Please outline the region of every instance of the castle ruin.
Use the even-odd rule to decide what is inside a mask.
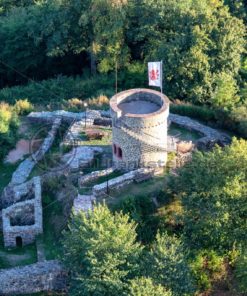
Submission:
[[[144,89],[133,89],[121,92],[112,97],[110,104],[113,127],[112,129],[113,141],[113,160],[115,168],[127,171],[143,167],[162,167],[166,165],[167,157],[167,123],[169,112],[169,101],[167,97],[159,92],[149,89]]]

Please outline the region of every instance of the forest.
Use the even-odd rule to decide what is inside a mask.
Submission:
[[[108,108],[108,99],[117,92],[131,88],[148,87],[147,62],[163,60],[163,90],[171,102],[170,109],[172,113],[191,117],[212,127],[227,131],[233,138],[232,143],[224,148],[217,146],[208,152],[195,151],[191,162],[179,169],[177,176],[168,175],[162,189],[156,192],[159,208],[154,208],[150,195],[132,195],[111,207],[106,203],[98,204],[90,214],[81,213],[73,217],[63,233],[61,259],[70,272],[69,295],[118,296],[184,296],[188,295],[213,296],[244,296],[247,292],[247,90],[247,45],[246,40],[247,2],[243,0],[0,0],[0,169],[9,150],[14,147],[18,139],[18,129],[22,117],[32,111],[50,111],[60,109],[77,112],[83,110],[83,101],[95,109]]]

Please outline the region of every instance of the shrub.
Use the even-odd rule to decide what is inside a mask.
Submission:
[[[89,99],[88,102],[88,104],[89,106],[97,109],[98,108],[105,108],[109,107],[109,100],[107,96],[103,95],[99,95],[98,97]]]
[[[16,101],[15,106],[14,104],[14,109],[18,115],[25,115],[31,112],[34,108],[32,104],[27,100],[29,99],[22,99],[24,100],[20,100]]]
[[[243,293],[247,293],[247,250],[245,249],[244,251],[243,249],[240,255],[236,261],[235,270],[235,276],[237,280],[239,288],[239,290]]]
[[[230,110],[234,107],[235,107],[239,100],[240,99],[238,95],[237,96],[238,88],[237,83],[235,79],[229,74],[225,73],[221,73],[216,75],[215,80],[214,82],[216,86],[212,97],[212,105],[218,108],[222,108],[226,110]]]
[[[84,104],[86,102],[77,98],[71,98],[73,99],[69,99],[67,103],[67,108],[71,111],[78,111],[83,110],[85,109]]]
[[[200,120],[207,122],[214,121],[216,120],[216,113],[214,110],[210,109],[207,107],[199,106],[188,104],[178,104],[178,101],[176,101],[176,103],[170,105],[170,109],[172,113],[175,113],[183,116],[187,116]]]
[[[247,107],[246,103],[244,103],[234,107],[231,111],[227,110],[219,109],[212,109],[208,107],[204,106],[200,106],[188,104],[186,104],[176,99],[173,104],[170,105],[170,109],[172,113],[178,114],[184,116],[188,116],[219,128],[227,129],[228,130],[234,132],[240,136],[246,138],[247,136]]]
[[[156,237],[156,240],[151,249],[144,263],[146,270],[147,275],[155,280],[155,282],[171,290],[173,296],[193,295],[194,289],[193,279],[192,274],[185,255],[185,247],[178,238],[174,236],[170,236],[166,233],[160,235],[159,233]]]
[[[2,102],[1,104],[0,102],[0,148],[1,146],[0,153],[0,160],[1,160],[5,157],[8,152],[14,145],[16,141],[17,137],[17,128],[19,123],[18,121],[18,117],[17,115],[11,106],[6,103]]]
[[[148,196],[131,196],[126,198],[117,205],[116,204],[115,210],[122,211],[130,216],[131,220],[132,218],[137,224],[138,222],[137,228],[138,240],[139,238],[142,242],[149,243],[154,240],[156,233],[158,227],[159,219],[155,214],[155,207],[150,197]]]
[[[73,77],[59,76],[53,79],[44,80],[39,82],[31,82],[24,86],[18,86],[6,88],[0,90],[0,97],[7,102],[14,104],[16,100],[26,98],[33,104],[43,106],[47,104],[49,109],[59,109],[65,103],[70,99],[74,98],[78,98],[80,100],[86,100],[84,99],[104,94],[108,96],[113,95],[114,91],[114,76],[110,75],[98,75],[92,78],[87,78],[79,76]]]
[[[136,278],[130,281],[129,291],[128,295],[131,296],[172,296],[172,295],[171,291],[169,291],[165,290],[162,286],[158,284],[158,285],[154,283],[154,282],[151,278],[141,277],[140,278]]]
[[[247,104],[244,104],[232,110],[231,115],[231,120],[234,124],[234,131],[235,129],[238,133],[238,134],[245,138],[247,138]]]
[[[12,117],[12,111],[9,105],[5,103],[0,103],[0,133],[3,134],[7,133],[9,130],[9,128],[11,123]]]
[[[218,255],[217,254],[216,252],[212,251],[201,251],[195,258],[192,263],[191,266],[194,276],[197,282],[198,289],[201,291],[205,291],[210,290],[212,286],[212,282],[223,277],[226,273],[226,272],[224,264],[224,258]]]

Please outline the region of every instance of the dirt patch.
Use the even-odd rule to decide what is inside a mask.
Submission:
[[[30,143],[32,146],[32,151],[33,151],[39,147],[42,141],[43,140],[38,140],[32,141],[32,143],[28,140],[22,139],[17,142],[15,149],[11,150],[7,156],[5,161],[13,164],[17,162],[19,160],[23,159],[24,156],[30,154]]]

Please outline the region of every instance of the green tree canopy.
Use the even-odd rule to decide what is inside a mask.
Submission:
[[[247,225],[247,221],[246,217],[247,213],[247,184],[246,180],[247,166],[247,141],[234,139],[231,145],[224,148],[217,147],[211,152],[207,153],[197,152],[194,156],[192,161],[179,171],[179,176],[176,180],[175,185],[176,190],[180,192],[184,209],[185,235],[189,244],[193,248],[213,248],[217,250],[224,251],[232,248],[234,244],[245,244],[247,240],[246,233]]]
[[[193,280],[190,269],[186,261],[186,257],[184,251],[186,250],[180,240],[173,236],[168,236],[170,235],[166,234],[158,234],[155,242],[150,252],[147,256],[146,264],[145,268],[148,276],[152,277],[156,283],[160,284],[165,287],[166,287],[172,291],[172,295],[192,295],[194,291]]]
[[[131,37],[132,42],[138,42],[142,44],[142,52],[140,55],[145,57],[145,60],[154,59],[162,59],[164,62],[164,84],[165,92],[172,98],[176,98],[185,99],[197,103],[215,103],[210,99],[215,90],[214,76],[223,72],[234,77],[237,75],[240,68],[241,56],[244,51],[244,26],[242,21],[234,17],[229,13],[228,8],[223,5],[221,1],[198,1],[194,0],[188,1],[174,1],[170,0],[162,1],[158,1],[142,0],[142,13],[145,17],[139,16],[140,25],[135,30]]]
[[[163,286],[162,286],[158,284],[154,284],[153,280],[151,278],[139,277],[141,278],[136,278],[130,281],[130,290],[128,294],[130,296],[172,296],[172,294],[171,292],[164,289]]]
[[[130,221],[128,216],[121,213],[112,214],[106,206],[102,205],[98,205],[93,210],[87,214],[81,212],[77,215],[73,216],[68,230],[64,235],[64,259],[67,266],[70,269],[72,277],[72,291],[77,295],[124,295],[127,288],[127,281],[138,273],[138,260],[142,250],[140,244],[136,242],[136,225]]]

